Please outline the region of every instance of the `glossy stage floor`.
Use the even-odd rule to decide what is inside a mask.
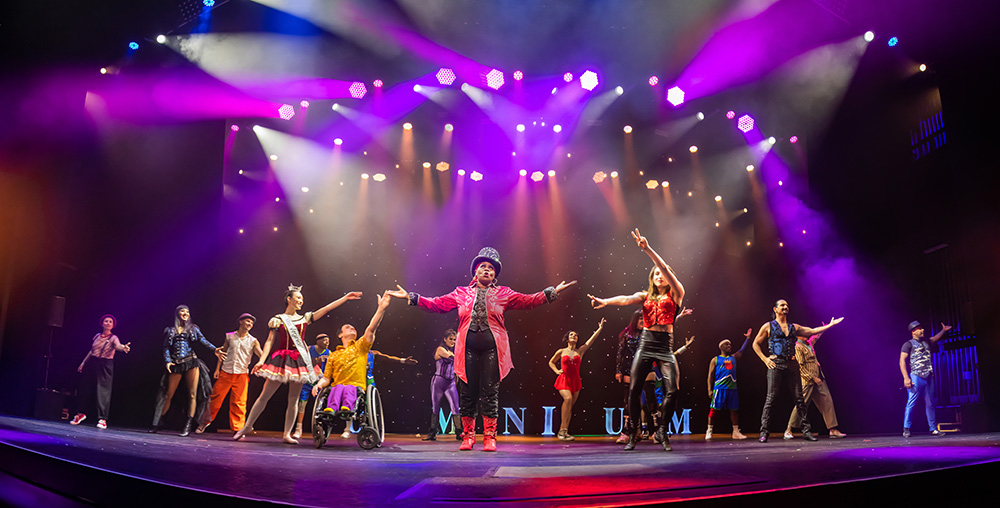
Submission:
[[[641,442],[634,452],[626,453],[608,437],[585,437],[569,443],[541,437],[501,437],[498,452],[459,452],[453,436],[426,443],[411,435],[387,435],[382,447],[366,452],[354,441],[334,436],[322,449],[315,449],[310,438],[297,445],[281,444],[278,433],[260,432],[242,442],[231,441],[229,432],[179,438],[176,430],[154,434],[128,429],[97,430],[89,421],[78,427],[62,423],[0,416],[0,504],[19,506],[212,506],[280,504],[307,506],[459,505],[576,506],[645,505],[679,501],[708,505],[740,503],[819,506],[879,504],[883,502],[950,505],[960,499],[984,498],[996,491],[991,482],[1000,474],[1000,434],[953,434],[946,437],[853,436],[835,441],[824,436],[814,443],[772,435],[771,443],[761,444],[753,438],[736,442],[724,436],[707,443],[703,434],[673,437],[674,451],[667,453],[649,441]]]

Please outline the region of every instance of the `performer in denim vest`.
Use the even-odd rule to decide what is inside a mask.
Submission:
[[[912,414],[918,400],[923,397],[927,421],[932,435],[941,435],[936,424],[934,397],[934,384],[932,358],[932,354],[936,349],[936,343],[951,327],[942,323],[942,330],[928,339],[924,339],[925,330],[919,321],[912,321],[908,327],[912,338],[904,344],[901,351],[899,363],[905,386],[908,392],[908,397],[904,415],[903,438],[909,438],[912,421]]]

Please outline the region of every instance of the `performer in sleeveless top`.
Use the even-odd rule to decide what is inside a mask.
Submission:
[[[255,422],[279,386],[288,383],[289,389],[283,434],[283,442],[290,444],[298,444],[291,435],[297,414],[297,403],[302,384],[307,382],[315,384],[318,380],[319,368],[313,366],[310,354],[302,337],[308,325],[349,300],[361,299],[362,292],[351,292],[313,312],[307,312],[303,315],[299,314],[304,302],[300,286],[289,285],[284,297],[286,308],[284,312],[271,318],[268,323],[269,333],[263,348],[263,354],[252,370],[253,374],[265,378],[264,388],[252,407],[246,423],[234,436],[234,440],[242,440],[247,433],[252,431]]]
[[[648,289],[629,295],[622,295],[606,299],[588,295],[591,299],[593,308],[597,309],[609,305],[627,306],[642,303],[643,329],[639,347],[635,354],[630,375],[629,400],[629,413],[632,417],[629,440],[624,449],[628,451],[633,450],[639,438],[639,428],[636,421],[640,411],[640,395],[646,375],[655,361],[663,377],[664,399],[660,407],[660,419],[655,438],[667,452],[672,450],[666,431],[666,426],[674,410],[677,381],[676,361],[672,349],[674,319],[684,297],[684,288],[673,271],[656,251],[650,247],[646,238],[636,229],[631,233],[639,248],[655,263],[648,276]]]
[[[739,440],[748,438],[740,432],[738,416],[739,404],[737,381],[738,364],[751,342],[749,338],[753,330],[749,327],[744,335],[745,339],[740,349],[734,353],[730,339],[723,339],[719,344],[720,354],[712,359],[709,364],[707,381],[710,404],[705,440],[713,439],[713,419],[717,411],[729,410],[732,427],[732,439]]]
[[[562,339],[567,342],[567,347],[557,350],[548,363],[557,376],[554,386],[563,399],[561,410],[561,426],[557,436],[559,440],[573,441],[575,438],[567,432],[572,415],[572,408],[578,398],[582,385],[580,370],[583,357],[602,330],[606,320],[602,318],[597,329],[583,346],[577,347],[579,337],[576,331],[568,331]],[[557,359],[561,359],[559,368],[555,363]]]
[[[513,367],[507,331],[504,324],[504,312],[509,309],[530,309],[555,300],[558,294],[577,282],[564,282],[533,294],[518,293],[508,287],[496,285],[496,280],[502,268],[497,250],[485,246],[473,260],[471,268],[473,279],[467,286],[458,287],[449,294],[431,298],[424,297],[416,293],[407,293],[401,286],[391,295],[408,299],[410,304],[431,312],[444,313],[458,309],[459,325],[455,356],[455,371],[459,395],[463,429],[463,441],[458,450],[471,450],[475,442],[475,419],[477,415],[477,404],[483,416],[484,430],[483,451],[496,452],[496,437],[499,408],[498,394],[500,383]]]
[[[459,429],[459,404],[454,367],[454,350],[457,339],[457,332],[449,328],[434,353],[435,369],[431,379],[431,397],[432,409],[428,434],[421,440],[428,441],[435,441],[438,433],[443,433],[445,429],[439,429],[439,412],[441,408],[441,401],[442,397],[446,398],[450,408],[452,423],[455,430],[456,439],[461,440],[461,433]]]
[[[771,409],[779,390],[784,389],[791,393],[797,409],[802,418],[801,426],[804,440],[817,441],[810,431],[800,380],[800,367],[794,356],[796,337],[806,338],[823,332],[842,321],[843,317],[830,320],[829,324],[815,328],[805,327],[788,322],[789,307],[787,301],[782,299],[777,301],[772,310],[772,321],[762,325],[752,345],[755,352],[768,368],[767,379],[767,393],[762,414],[760,437],[759,441],[765,444],[768,440],[768,431]],[[770,356],[765,356],[761,347],[766,339],[768,345]]]

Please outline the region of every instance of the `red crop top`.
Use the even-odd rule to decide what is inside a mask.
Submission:
[[[647,297],[643,304],[642,312],[643,322],[643,326],[647,328],[656,325],[671,325],[674,321],[676,310],[676,305],[670,296],[666,295],[656,300]]]

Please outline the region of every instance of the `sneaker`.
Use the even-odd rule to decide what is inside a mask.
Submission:
[[[909,438],[911,434],[909,428],[904,428],[903,430],[902,437],[907,438]]]
[[[936,429],[932,431],[931,430],[931,435],[936,436],[942,436],[946,435],[942,432]]]
[[[99,419],[99,420],[96,426],[99,429],[105,429],[107,428],[107,424],[105,419]]]
[[[73,425],[78,425],[86,419],[86,415],[82,413],[77,413],[71,421],[70,424]]]
[[[322,410],[322,411],[328,413],[334,413],[334,409],[329,407],[327,407]]]
[[[348,439],[351,437],[351,433],[349,429],[345,429],[345,430],[341,435],[342,438],[344,439]]]
[[[705,440],[711,440],[713,436],[713,430],[712,426],[708,426],[705,435]]]
[[[733,430],[732,439],[737,440],[742,440],[747,439],[747,436],[741,433],[741,432],[738,428]]]
[[[793,433],[789,430],[786,430],[784,433],[783,437],[785,440],[789,440],[794,438],[794,437]]]

